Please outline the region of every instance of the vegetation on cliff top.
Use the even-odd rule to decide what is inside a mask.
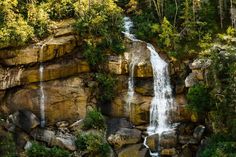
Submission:
[[[163,0],[119,0],[119,4],[125,8],[127,13],[130,14],[134,22],[135,27],[133,31],[137,36],[140,39],[151,42],[157,44],[160,49],[168,53],[171,56],[179,59],[192,58],[196,56],[201,50],[202,46],[202,41],[205,39],[213,39],[216,37],[217,33],[225,31],[228,26],[231,26],[230,4],[230,0],[215,1],[211,0],[207,1],[185,0],[175,0],[171,1]],[[211,40],[206,41],[211,43]]]

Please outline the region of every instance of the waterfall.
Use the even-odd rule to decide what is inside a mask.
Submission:
[[[163,60],[161,58],[152,45],[148,43],[146,43],[148,49],[150,53],[150,61],[152,66],[153,72],[153,77],[154,83],[153,81],[154,91],[154,96],[151,103],[150,116],[150,122],[149,126],[147,130],[148,135],[159,134],[160,136],[163,132],[167,131],[172,130],[171,126],[168,122],[168,116],[169,112],[173,106],[174,102],[172,96],[172,91],[169,78],[168,71],[168,64]],[[132,108],[131,104],[134,94],[134,70],[135,66],[139,63],[140,59],[138,55],[134,54],[135,52],[131,54],[131,61],[129,67],[129,71],[128,92],[128,96],[127,103],[130,109]],[[132,43],[139,42],[145,42],[138,39],[132,34],[130,32],[131,27],[133,27],[133,24],[129,17],[125,17],[124,19],[125,25],[124,24],[125,30],[125,32],[123,32],[127,38],[134,42]],[[151,156],[158,156],[157,152],[154,153],[150,152]],[[146,139],[145,137],[144,144],[147,148],[148,147],[146,144]],[[132,112],[132,110],[128,111]]]
[[[45,125],[45,98],[44,87],[43,83],[44,75],[43,76],[44,72],[43,57],[43,49],[45,45],[43,44],[40,48],[39,55],[40,63],[39,72],[40,78],[40,82],[39,86],[40,84],[39,96],[40,112],[40,123],[41,127],[44,127]]]
[[[150,125],[147,130],[149,135],[158,133],[159,134],[160,134],[165,131],[167,131],[171,129],[169,124],[168,123],[168,112],[171,108],[173,104],[172,91],[168,74],[168,65],[165,61],[161,59],[155,49],[151,44],[147,44],[147,47],[150,51],[151,55],[150,59],[152,66],[153,71],[154,89],[154,96],[151,103],[150,118]]]
[[[134,96],[134,69],[138,62],[139,58],[134,56],[132,52],[131,56],[131,60],[129,66],[129,75],[130,73],[128,80],[128,90],[126,104],[128,108],[127,110],[128,114],[128,116],[132,115],[132,110],[131,103]],[[133,26],[133,24],[129,17],[125,17],[124,19],[125,23],[124,25],[125,31],[122,33],[124,33],[126,37],[135,42],[136,41],[140,41],[138,40],[137,40],[133,34],[131,34],[130,30]]]

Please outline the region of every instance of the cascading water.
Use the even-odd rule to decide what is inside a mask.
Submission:
[[[157,133],[160,134],[171,129],[170,124],[168,124],[168,111],[172,108],[173,104],[172,91],[168,74],[168,64],[163,60],[160,57],[153,46],[151,44],[147,44],[147,48],[148,48],[151,54],[150,60],[151,60],[152,67],[153,71],[154,89],[154,96],[151,103],[150,118],[150,125],[147,130],[149,135]]]
[[[40,85],[39,83],[40,87],[39,96],[40,112],[40,123],[41,127],[44,127],[46,122],[45,119],[45,95],[44,91],[43,78],[44,80],[43,76],[44,78],[43,72],[44,74],[43,56],[43,53],[44,43],[40,48],[39,54],[40,64],[39,70],[40,80]]]
[[[153,82],[154,90],[154,96],[151,103],[150,116],[150,124],[148,128],[147,129],[148,135],[157,134],[161,135],[163,132],[172,130],[171,126],[168,122],[168,114],[171,109],[173,106],[174,102],[172,97],[172,93],[168,73],[168,64],[163,60],[160,57],[153,46],[151,44],[147,43],[147,48],[150,52],[150,59],[153,71],[153,76],[154,84]],[[137,65],[138,64],[140,60],[138,56],[132,53],[131,60],[129,67],[129,73],[130,73],[128,85],[128,94],[127,104],[129,105],[129,109],[131,109],[131,102],[133,98],[134,94],[134,71],[135,65]],[[130,33],[130,30],[133,25],[132,21],[127,17],[124,18],[125,24],[125,32],[123,32],[127,38],[128,38],[134,42],[145,42],[140,40],[136,39],[134,35]],[[153,153],[151,152],[149,153],[153,156],[159,156],[157,152]],[[146,139],[145,137],[144,144],[147,148],[148,147],[146,144]]]
[[[131,103],[134,96],[134,69],[136,65],[138,62],[138,57],[137,57],[132,54],[131,53],[132,57],[131,55],[131,60],[129,66],[129,73],[130,75],[128,81],[128,90],[126,103],[127,103],[129,115],[127,116],[130,116],[132,112]],[[125,26],[125,32],[122,33],[124,33],[126,37],[135,42],[136,41],[138,41],[133,34],[130,33],[130,30],[132,26],[133,28],[133,24],[131,20],[129,19],[131,18],[125,17],[124,19],[125,23],[124,28]]]

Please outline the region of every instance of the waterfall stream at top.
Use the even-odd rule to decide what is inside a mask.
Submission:
[[[45,44],[41,45],[39,53],[40,65],[39,70],[40,82],[39,86],[40,85],[39,97],[40,113],[40,123],[41,127],[44,127],[46,122],[45,121],[45,98],[44,87],[43,82],[44,72],[43,57],[43,50],[45,45],[43,45]]]
[[[172,92],[170,84],[170,82],[168,74],[168,64],[163,60],[161,58],[158,54],[155,49],[151,44],[147,43],[146,44],[148,51],[149,49],[150,55],[150,61],[152,66],[153,72],[153,79],[154,81],[153,86],[154,92],[154,96],[151,103],[150,114],[150,122],[149,126],[147,129],[148,136],[149,135],[157,134],[161,135],[163,132],[172,130],[171,126],[168,122],[168,114],[174,103],[172,96]],[[135,67],[139,62],[139,56],[134,54],[131,54],[131,59],[129,67],[129,75],[127,101],[128,108],[130,109],[130,112],[132,112],[132,108],[131,104],[134,94],[134,71]],[[145,42],[138,39],[132,34],[131,35],[130,30],[133,26],[133,24],[129,17],[125,17],[124,19],[125,23],[124,28],[125,26],[125,32],[123,32],[127,38],[128,38],[135,43],[136,42]],[[157,152],[153,153],[150,154],[153,156],[158,156]],[[148,147],[145,142],[146,138],[143,144],[147,147]]]

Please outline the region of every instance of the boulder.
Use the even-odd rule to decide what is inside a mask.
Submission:
[[[125,118],[111,118],[113,119],[108,119],[107,122],[107,134],[108,136],[112,134],[114,134],[121,128],[129,128],[129,129],[133,128],[133,126],[131,122],[130,122]]]
[[[173,130],[169,131],[166,131],[161,134],[160,141],[160,146],[164,148],[172,148],[177,146],[177,135],[175,131]]]
[[[177,131],[179,135],[187,135],[191,136],[193,133],[193,131],[195,127],[193,123],[180,123],[177,127]]]
[[[81,119],[75,122],[69,126],[69,129],[74,132],[81,130],[82,130],[83,125],[84,123],[83,119]]]
[[[125,145],[138,143],[141,139],[141,131],[140,131],[136,129],[122,128],[118,130],[115,134],[111,134],[108,138],[108,142],[112,145],[116,147],[114,148],[120,148]]]
[[[196,74],[195,73],[191,73],[186,77],[185,82],[185,86],[187,87],[191,87],[197,83],[198,81],[196,77]]]
[[[19,110],[14,113],[10,115],[9,114],[8,121],[10,123],[12,123],[18,127],[28,132],[32,129],[36,127],[40,124],[39,120],[36,116],[36,115],[31,112],[27,110]]]
[[[212,60],[208,59],[196,59],[189,65],[190,69],[194,70],[192,69],[205,69],[209,67],[212,63]]]
[[[205,126],[201,125],[199,125],[194,129],[193,136],[194,138],[200,141],[202,137],[205,130]]]
[[[29,141],[27,141],[24,147],[24,151],[25,149],[26,151],[30,149],[32,147],[32,143]]]
[[[14,140],[16,144],[16,148],[19,150],[25,149],[24,148],[27,142],[28,141],[30,140],[30,136],[23,131],[19,129],[16,129],[14,133]]]
[[[43,129],[37,128],[33,130],[30,134],[35,140],[39,140],[40,141],[45,142],[50,145],[52,145],[53,141],[54,140],[56,136],[54,131]]]
[[[62,148],[64,148],[71,151],[75,151],[76,149],[75,140],[76,138],[74,136],[70,135],[66,134],[68,135],[64,135],[64,134],[60,136],[56,136],[54,140],[53,141],[52,145],[58,146]]]
[[[64,120],[73,121],[76,119],[85,117],[87,104],[89,103],[89,99],[91,92],[88,88],[84,86],[84,82],[82,77],[73,77],[63,80],[59,80],[51,81],[43,83],[43,89],[45,96],[45,112],[46,124],[53,124],[56,122]],[[25,109],[30,110],[40,118],[40,105],[39,101],[40,97],[39,91],[41,87],[36,84],[32,84],[24,87],[21,89],[15,90],[17,89],[10,90],[4,102],[5,106],[10,113],[18,110]]]
[[[184,145],[185,144],[197,144],[198,142],[193,136],[185,135],[179,135],[178,140],[179,143]]]
[[[160,154],[164,156],[173,156],[177,154],[175,153],[177,153],[175,148],[170,148],[168,149],[162,149]]]
[[[31,135],[34,139],[45,142],[49,145],[52,146],[57,146],[62,148],[67,149],[71,151],[75,151],[76,150],[75,141],[76,138],[72,135],[68,134],[62,134],[61,132],[58,136],[54,131],[43,129],[36,129],[31,132]]]
[[[195,77],[200,81],[204,80],[204,71],[202,70],[192,70],[192,73],[194,73]]]
[[[125,148],[118,152],[118,157],[132,157],[130,156],[137,157],[150,157],[148,149],[142,146],[144,145],[140,144],[135,144],[137,145],[132,145]]]
[[[159,134],[152,134],[154,135],[147,136],[145,142],[146,142],[145,145],[147,145],[147,146],[151,152],[158,152],[159,137]]]
[[[182,150],[179,156],[182,157],[192,157],[193,155],[192,151],[191,150],[188,145],[184,145],[182,148]]]

